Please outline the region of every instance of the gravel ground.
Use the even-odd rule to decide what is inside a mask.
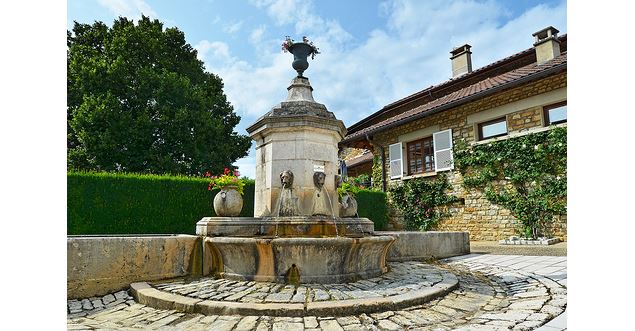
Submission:
[[[567,242],[562,242],[551,245],[502,245],[495,241],[470,241],[470,247],[471,253],[495,254],[506,255],[516,255],[539,256],[567,256]]]

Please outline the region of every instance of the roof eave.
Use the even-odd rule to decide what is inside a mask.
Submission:
[[[488,96],[504,89],[511,88],[551,75],[563,70],[566,70],[567,64],[566,62],[544,70],[498,86],[478,92],[474,94],[442,105],[425,112],[419,113],[371,130],[350,140],[345,138],[339,144],[345,144],[354,142],[368,136],[384,131],[388,129],[408,123],[437,113],[475,100],[476,99]]]

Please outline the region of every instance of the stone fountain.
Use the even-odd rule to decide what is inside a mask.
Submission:
[[[386,255],[394,240],[392,236],[374,236],[374,225],[368,218],[340,217],[340,205],[337,192],[338,144],[346,133],[345,125],[322,104],[314,100],[309,79],[301,75],[308,67],[306,60],[309,54],[306,43],[297,43],[289,48],[295,59],[293,67],[298,73],[289,86],[287,98],[257,120],[247,131],[256,143],[256,173],[254,217],[206,217],[198,222],[196,232],[204,237],[203,274],[230,279],[295,283],[340,283],[375,277],[387,272]]]

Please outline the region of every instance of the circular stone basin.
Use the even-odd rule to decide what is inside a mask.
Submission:
[[[233,237],[205,237],[205,245],[204,270],[216,276],[233,280],[248,280],[287,283],[340,283],[375,277],[387,272],[386,257],[388,249],[395,239],[390,236],[369,236],[360,238],[340,237],[311,238],[303,237],[256,238]]]
[[[248,217],[206,217],[197,222],[196,233],[203,236],[228,237],[323,237],[327,236],[334,237],[338,236],[357,237],[372,235],[374,228],[373,222],[366,218],[345,218],[321,216],[294,216],[290,217],[264,217],[260,218]]]

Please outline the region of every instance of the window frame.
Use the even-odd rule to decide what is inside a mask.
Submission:
[[[555,125],[563,123],[567,123],[568,119],[568,115],[564,120],[553,122],[550,121],[549,112],[550,110],[562,107],[567,105],[567,100],[560,102],[544,106],[543,107],[543,114],[544,122],[545,126]]]
[[[509,131],[508,130],[507,116],[503,116],[495,119],[484,122],[478,123],[477,125],[478,141],[504,136],[508,135]],[[498,134],[485,137],[483,137],[483,127],[486,126],[493,124],[500,123],[505,121],[505,132],[503,133]]]
[[[435,156],[434,141],[432,136],[428,136],[407,142],[405,144],[406,154],[406,175],[410,176],[429,173],[433,173],[436,171],[435,162],[434,163]],[[417,142],[421,142],[421,157],[423,172],[411,172],[410,163],[411,158],[410,151],[410,146],[417,143]],[[431,164],[432,170],[427,170],[425,157],[428,155],[432,158]],[[431,150],[431,154],[425,154],[425,150],[424,145],[427,140],[429,143],[429,147]]]

